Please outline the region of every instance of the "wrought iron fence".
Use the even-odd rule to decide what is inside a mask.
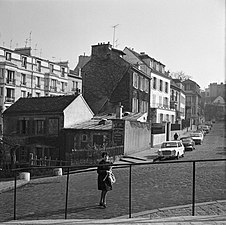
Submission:
[[[132,216],[132,167],[138,166],[141,165],[149,165],[151,166],[167,164],[174,164],[191,163],[192,165],[192,200],[191,198],[192,206],[192,216],[196,215],[195,214],[195,208],[196,184],[199,180],[196,180],[196,167],[197,163],[208,162],[222,161],[226,161],[226,157],[225,159],[208,159],[200,160],[170,161],[152,162],[136,163],[130,164],[126,163],[114,164],[114,168],[127,168],[129,169],[128,196],[129,194],[128,206],[129,218],[133,217]],[[68,211],[68,207],[69,185],[69,179],[70,175],[78,173],[88,172],[95,171],[98,164],[94,165],[87,165],[85,166],[86,170],[81,170],[84,169],[84,164],[82,167],[81,165],[74,167],[76,166],[63,166],[64,175],[66,175],[66,180],[65,201],[65,205],[64,218],[67,219]],[[37,169],[55,169],[60,167],[33,167],[31,168],[18,168],[13,170],[14,174],[14,220],[16,220],[17,216],[16,214],[17,210],[17,176],[19,172],[22,172]]]

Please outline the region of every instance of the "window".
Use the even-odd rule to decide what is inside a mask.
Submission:
[[[163,87],[163,81],[161,79],[159,85],[159,90],[162,91]]]
[[[6,52],[6,56],[5,54],[6,58],[6,60],[9,61],[11,61],[11,53],[10,52]]]
[[[53,79],[51,79],[51,87],[50,87],[52,91],[56,91],[57,89],[57,80]]]
[[[145,78],[144,85],[144,90],[147,94],[149,91],[149,80]]]
[[[24,98],[26,97],[26,91],[21,91],[21,97]]]
[[[23,120],[19,120],[19,134],[28,134],[29,122],[29,120],[25,119],[21,119]]]
[[[138,88],[138,75],[135,71],[133,74],[133,87]]]
[[[49,134],[55,135],[53,134],[58,134],[59,130],[59,119],[57,118],[50,118],[49,121]]]
[[[163,103],[164,107],[168,108],[168,98],[166,97],[165,96],[163,100],[164,102]]]
[[[160,123],[162,123],[163,119],[163,115],[164,114],[160,113]]]
[[[61,91],[64,92],[65,90],[65,83],[63,82],[61,82]]]
[[[61,76],[65,77],[63,76],[65,76],[65,71],[66,71],[65,67],[61,67]]]
[[[144,89],[144,80],[143,76],[139,76],[139,82],[140,80],[139,84],[139,88],[142,92]]]
[[[168,82],[165,82],[165,92],[168,93]]]
[[[15,84],[15,72],[10,70],[6,70],[7,72],[6,79],[6,83],[11,84]]]
[[[37,66],[37,71],[40,72],[41,72],[41,61],[37,60],[36,62]]]
[[[78,82],[77,81],[73,81],[73,90],[77,90],[78,88]]]
[[[156,89],[157,78],[155,76],[153,79],[153,89]]]
[[[27,68],[27,57],[22,56],[22,67]]]
[[[21,77],[21,85],[26,85],[26,74],[23,74],[22,72]]]
[[[54,65],[52,64],[48,65],[50,66],[50,73],[53,73],[54,71]]]
[[[40,77],[36,76],[36,88],[40,88],[41,87],[40,82]]]
[[[163,105],[162,102],[162,96],[159,96],[159,106],[161,107]]]
[[[138,112],[138,99],[137,98],[133,98],[132,102],[133,100],[132,107],[132,112]]]
[[[86,134],[82,134],[82,142],[87,142],[88,140],[88,136]]]
[[[35,134],[44,134],[44,127],[45,121],[43,120],[35,120]]]
[[[6,102],[14,102],[15,100],[15,90],[11,88],[6,88],[6,100],[5,98]]]

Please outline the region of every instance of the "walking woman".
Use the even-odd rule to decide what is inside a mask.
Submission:
[[[109,177],[109,175],[111,172],[111,168],[113,163],[109,161],[109,157],[107,152],[103,152],[102,154],[102,158],[100,162],[97,170],[98,176],[98,190],[101,190],[101,195],[100,199],[99,206],[106,208],[106,195],[108,191],[112,190],[112,185],[111,181]],[[103,164],[107,164],[108,165],[103,165]]]

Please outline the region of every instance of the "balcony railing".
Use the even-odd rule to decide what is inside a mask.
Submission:
[[[57,91],[57,87],[55,86],[50,86],[50,90],[53,91]]]
[[[170,109],[170,106],[166,104],[165,104],[153,103],[155,104],[151,104],[151,108],[159,108]]]
[[[15,85],[15,79],[11,79],[7,78],[6,80],[6,84]]]
[[[15,102],[15,97],[5,97],[5,102],[11,103]]]

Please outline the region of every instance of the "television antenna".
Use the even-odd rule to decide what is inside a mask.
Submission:
[[[113,27],[113,49],[115,45],[115,31],[118,25],[119,27],[119,24],[118,24],[115,25],[111,27]]]
[[[32,30],[29,35],[29,42],[31,48],[32,37],[31,39],[32,32]]]
[[[34,51],[34,55],[36,55],[37,47],[37,42],[35,45]]]

